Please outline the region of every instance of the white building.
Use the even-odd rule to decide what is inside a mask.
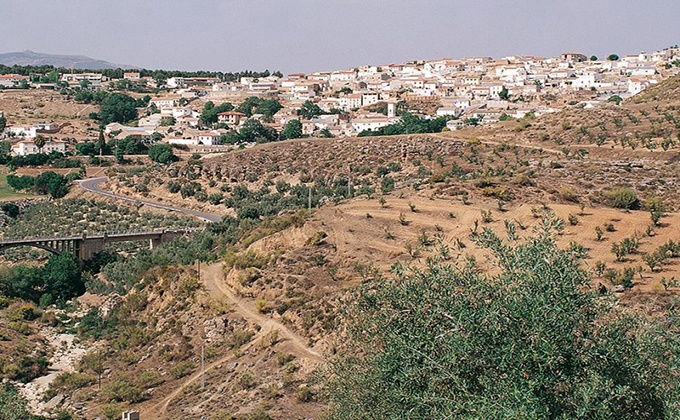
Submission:
[[[160,98],[154,98],[150,100],[150,103],[154,105],[159,109],[170,108],[174,107],[176,105],[177,99],[173,97],[162,97]]]
[[[34,138],[37,136],[37,128],[35,127],[11,126],[5,127],[5,137],[9,137]]]
[[[22,81],[29,82],[29,76],[24,76],[16,74],[6,74],[4,75],[0,75],[0,86],[5,87],[14,87],[18,86]]]
[[[352,127],[357,133],[361,133],[363,131],[375,131],[381,128],[398,122],[401,118],[389,118],[381,114],[369,114],[353,119],[351,122]]]
[[[48,154],[54,152],[58,152],[65,153],[66,149],[66,142],[59,140],[46,140],[45,144],[41,149],[36,146],[33,140],[22,140],[11,146],[11,154],[14,156],[24,156],[39,153],[44,153]]]

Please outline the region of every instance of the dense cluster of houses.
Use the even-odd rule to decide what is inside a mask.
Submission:
[[[601,59],[574,52],[565,53],[558,57],[513,56],[496,59],[489,57],[476,57],[411,62],[378,66],[361,66],[347,70],[289,75],[285,77],[244,77],[235,82],[225,82],[209,77],[173,77],[165,80],[166,94],[151,99],[150,104],[160,111],[141,118],[135,128],[113,123],[106,127],[106,134],[122,137],[133,136],[146,143],[162,137],[168,143],[208,147],[219,146],[228,128],[236,131],[250,118],[240,112],[228,111],[217,115],[221,128],[208,127],[200,120],[200,113],[207,100],[217,104],[228,102],[236,105],[250,97],[279,100],[284,107],[271,118],[264,119],[262,115],[251,116],[280,131],[291,119],[300,119],[304,135],[313,135],[323,131],[325,135],[352,136],[367,130],[375,130],[399,121],[398,109],[417,109],[424,118],[448,117],[450,129],[457,129],[472,121],[476,124],[491,123],[503,118],[521,118],[530,112],[536,115],[555,111],[565,104],[583,101],[584,106],[593,107],[615,96],[625,98],[636,94],[666,77],[680,72],[680,49],[676,47],[648,53]],[[116,82],[96,73],[63,74],[60,81],[95,89]],[[37,134],[33,127],[8,127],[4,135],[28,141]],[[312,101],[324,112],[306,120],[296,112],[306,101]],[[124,80],[155,87],[158,81],[131,71],[124,74]],[[22,75],[0,75],[0,86],[17,86],[28,81]],[[35,149],[28,146],[15,147],[13,153],[30,153]]]

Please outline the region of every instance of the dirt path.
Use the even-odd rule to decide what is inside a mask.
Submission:
[[[279,337],[283,340],[287,340],[290,344],[290,352],[300,358],[310,359],[316,362],[322,362],[322,356],[306,344],[306,340],[278,321],[263,315],[256,310],[254,303],[248,300],[239,298],[233,290],[224,283],[224,276],[222,263],[213,263],[201,267],[201,277],[208,293],[214,298],[226,297],[232,306],[233,310],[247,321],[260,326],[260,330],[253,337],[249,343],[240,349],[241,352],[248,350],[262,338],[274,331],[278,331]],[[162,400],[142,413],[144,418],[157,419],[167,419],[167,410],[170,405],[187,387],[201,379],[203,372],[199,371],[190,376],[176,389]],[[232,353],[205,366],[206,373],[226,363],[234,360],[238,357]]]
[[[323,357],[306,344],[306,340],[277,320],[268,317],[260,313],[255,307],[254,303],[249,300],[238,297],[234,291],[224,282],[224,277],[223,268],[221,263],[215,263],[202,267],[201,276],[207,289],[211,296],[216,297],[226,296],[231,304],[235,312],[251,323],[258,324],[261,328],[260,333],[267,334],[275,330],[279,330],[279,335],[282,339],[289,340],[293,345],[295,356],[321,361]]]

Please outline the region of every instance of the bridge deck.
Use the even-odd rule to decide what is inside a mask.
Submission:
[[[122,232],[100,233],[90,235],[86,234],[78,235],[59,236],[47,237],[40,237],[17,239],[0,240],[0,245],[11,245],[26,244],[46,242],[55,242],[70,241],[88,239],[105,239],[113,242],[120,241],[144,240],[157,238],[161,235],[171,233],[189,233],[203,230],[203,228],[192,228],[190,229],[174,229],[147,231],[131,232]]]

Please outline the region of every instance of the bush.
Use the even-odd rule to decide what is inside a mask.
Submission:
[[[388,176],[386,176],[382,178],[381,183],[381,193],[386,194],[394,190],[395,186],[395,182],[394,179]]]
[[[148,155],[151,160],[158,163],[166,164],[171,163],[178,160],[178,157],[174,154],[171,146],[167,144],[157,144],[149,147],[148,151]]]
[[[0,207],[3,213],[9,217],[14,218],[18,216],[20,212],[20,208],[15,204],[10,202],[6,203],[3,203]]]
[[[189,361],[182,361],[169,368],[169,372],[172,377],[178,379],[183,377],[189,374],[196,368],[196,363]]]
[[[116,379],[115,379],[102,390],[102,393],[107,400],[117,402],[129,402],[134,403],[143,401],[145,399],[141,388],[128,378],[126,377],[121,377]]]
[[[579,201],[579,197],[577,191],[572,187],[567,187],[564,187],[559,190],[559,195],[563,200],[572,202],[576,203]]]
[[[5,364],[2,368],[2,373],[5,378],[25,383],[29,382],[36,378],[41,376],[47,373],[49,362],[47,358],[43,355],[37,356],[21,356],[16,363]]]
[[[640,201],[636,195],[634,191],[629,188],[621,187],[605,192],[604,195],[608,204],[612,207],[622,209],[631,210],[635,210],[640,208]]]

